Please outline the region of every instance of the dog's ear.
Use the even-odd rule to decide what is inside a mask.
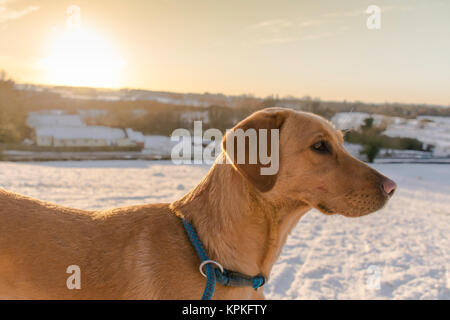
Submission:
[[[279,141],[272,141],[272,130],[278,130],[278,135],[274,132],[277,139],[279,136],[280,130],[287,116],[287,110],[278,108],[267,109],[256,112],[237,124],[233,129],[227,132],[222,141],[222,148],[229,162],[231,162],[236,170],[253,184],[256,188],[262,192],[268,192],[274,185],[277,178],[279,155]],[[276,160],[276,172],[271,174],[262,174],[262,169],[272,167],[274,163],[267,163],[267,159],[261,162],[260,147],[264,146],[263,139],[267,140],[265,144],[266,148],[263,147],[262,154]],[[265,129],[266,134],[261,134],[260,129]],[[276,154],[272,154],[272,149],[275,149]]]

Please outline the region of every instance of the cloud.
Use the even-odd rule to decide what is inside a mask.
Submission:
[[[324,33],[319,33],[306,35],[300,39],[303,40],[314,40],[322,38],[324,38],[328,37],[333,36],[333,33],[329,32],[322,32]]]
[[[300,21],[299,24],[300,27],[303,28],[315,26],[317,26],[322,24],[326,21],[322,19],[310,19],[312,20],[308,20]]]
[[[291,37],[287,36],[289,37],[275,37],[263,39],[257,42],[260,44],[276,44],[289,43],[297,41],[299,39],[296,37]]]
[[[281,19],[275,19],[273,20],[268,20],[260,22],[249,27],[253,32],[253,36],[257,39],[255,43],[262,45],[283,44],[290,43],[302,40],[312,40],[332,36],[332,32],[320,32],[316,29],[327,22],[326,19],[293,20]]]
[[[251,32],[251,36],[256,39],[255,43],[264,45],[271,44],[279,44],[305,40],[312,40],[330,37],[340,32],[343,32],[349,29],[347,24],[349,19],[355,19],[359,17],[363,18],[367,13],[364,11],[368,8],[362,5],[361,8],[344,11],[329,12],[323,13],[307,19],[298,18],[294,19],[281,18],[262,21],[247,27],[247,30]],[[380,7],[383,13],[395,11],[408,11],[416,9],[410,5],[387,5]]]
[[[293,34],[293,30],[294,24],[291,20],[287,19],[273,19],[269,20],[265,20],[249,26],[246,28],[250,32],[256,43],[262,45],[287,43],[294,42],[298,40],[297,36]]]
[[[367,15],[366,10],[368,6],[363,7],[359,8],[361,9],[345,11],[337,12],[331,12],[321,15],[321,17],[327,19],[340,18],[355,17],[360,16]],[[379,5],[380,8],[382,13],[396,11],[410,11],[415,9],[415,7],[411,5]]]
[[[0,24],[4,23],[21,18],[29,13],[39,10],[40,6],[29,6],[26,8],[21,10],[17,10],[8,8],[7,3],[8,5],[9,0],[0,0]]]
[[[363,7],[363,8],[356,10],[340,12],[332,12],[321,15],[321,17],[326,18],[331,18],[350,17],[354,17],[364,15],[367,7]]]
[[[269,30],[273,32],[277,32],[281,30],[289,27],[293,24],[290,20],[284,19],[274,19],[270,20],[262,21],[249,27],[251,29],[257,30],[260,29]]]

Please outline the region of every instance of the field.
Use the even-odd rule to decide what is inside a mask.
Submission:
[[[308,213],[293,230],[278,261],[272,271],[269,282],[265,287],[266,297],[270,299],[450,299],[450,166],[427,164],[374,164],[375,168],[397,182],[398,190],[394,197],[383,210],[368,216],[352,220],[341,216],[326,216],[314,210]],[[0,162],[0,188],[6,189],[62,205],[85,209],[98,209],[146,203],[169,202],[181,196],[194,186],[208,170],[208,166],[174,165],[168,161],[89,161],[69,162],[46,162],[22,163]]]

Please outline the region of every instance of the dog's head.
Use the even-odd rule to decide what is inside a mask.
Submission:
[[[236,170],[265,197],[280,201],[284,199],[304,202],[326,214],[340,214],[351,217],[363,216],[382,208],[395,191],[396,186],[394,182],[355,158],[344,149],[342,133],[334,128],[328,121],[314,114],[279,108],[270,108],[256,112],[236,125],[224,138],[222,144],[225,154]],[[257,143],[251,144],[250,134],[246,136],[245,147],[239,147],[238,138],[232,134],[240,130],[244,132],[250,129],[257,133]],[[260,135],[260,129],[266,129],[266,134]],[[274,163],[275,159],[279,157],[279,163]],[[269,158],[261,156],[270,154]],[[239,162],[239,155],[243,156]],[[230,144],[231,139],[234,143]]]

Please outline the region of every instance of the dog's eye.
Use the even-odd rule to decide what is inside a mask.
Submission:
[[[314,151],[321,153],[330,153],[330,150],[326,142],[322,140],[323,141],[319,141],[313,144],[311,147]]]

